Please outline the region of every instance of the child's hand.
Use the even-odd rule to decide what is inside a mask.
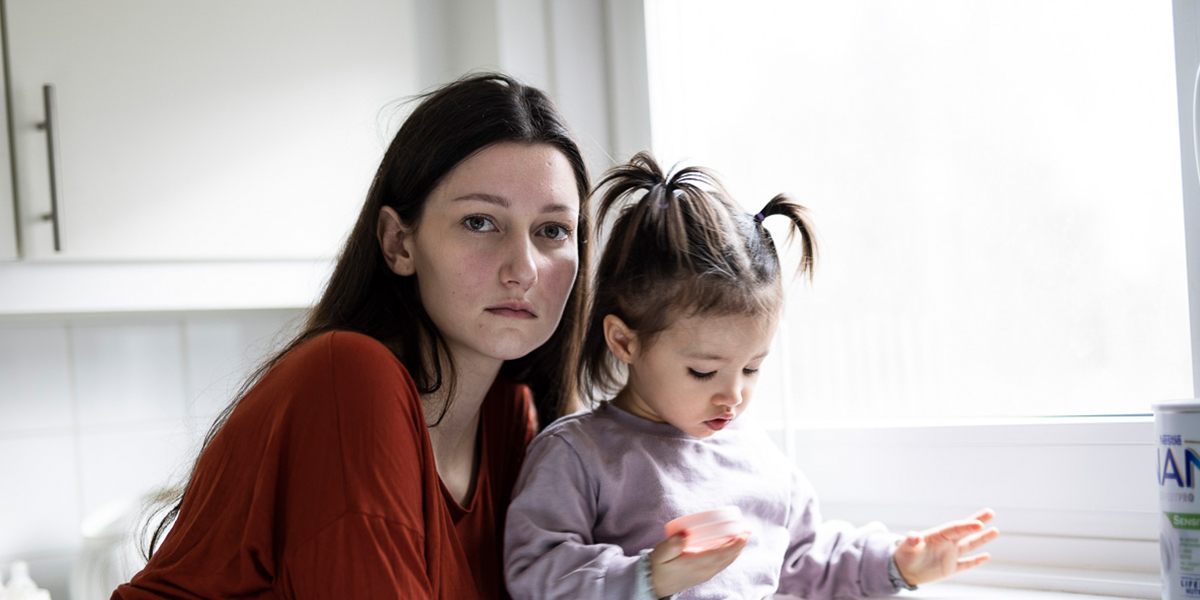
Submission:
[[[746,544],[749,536],[748,532],[740,535],[722,546],[706,550],[684,552],[685,536],[682,532],[665,540],[649,553],[651,582],[655,597],[662,598],[683,591],[708,580],[731,564],[738,556]]]
[[[900,573],[909,584],[918,585],[943,579],[986,562],[991,557],[987,553],[971,556],[967,554],[997,537],[999,533],[995,527],[984,530],[984,523],[995,517],[992,509],[984,509],[967,520],[947,523],[921,533],[910,533],[899,544],[895,552],[895,561]]]

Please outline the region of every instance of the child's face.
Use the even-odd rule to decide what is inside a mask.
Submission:
[[[758,369],[768,353],[777,320],[772,316],[695,316],[678,318],[646,349],[634,340],[628,357],[629,379],[625,388],[614,402],[622,409],[652,421],[669,423],[691,436],[699,438],[707,437],[722,429],[746,410],[758,378]]]

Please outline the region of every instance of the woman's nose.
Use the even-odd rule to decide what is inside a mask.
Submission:
[[[529,290],[537,280],[538,272],[536,260],[536,249],[532,241],[527,236],[513,236],[512,240],[506,246],[500,274],[503,285],[519,287],[523,290]]]

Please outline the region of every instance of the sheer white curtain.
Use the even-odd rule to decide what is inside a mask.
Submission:
[[[1150,402],[1192,396],[1192,390],[1171,4],[1166,0],[961,2],[645,0],[654,150],[662,161],[701,164],[720,171],[734,195],[753,213],[776,192],[787,191],[814,210],[823,253],[814,285],[792,284],[789,310],[760,392],[760,416],[805,422],[824,421],[1149,413]]]

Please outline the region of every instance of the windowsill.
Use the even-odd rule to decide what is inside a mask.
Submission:
[[[902,592],[895,597],[910,600],[990,600],[995,599],[1014,600],[1119,600],[1126,597],[1103,596],[1084,594],[982,586],[947,582],[934,584],[911,592]]]
[[[1020,426],[1046,427],[1051,426],[1065,426],[1086,424],[1110,426],[1119,426],[1131,423],[1154,423],[1153,413],[1139,414],[1092,416],[982,417],[911,418],[863,419],[807,419],[802,424],[791,428],[795,431],[858,430],[887,430],[902,429],[907,430],[944,431],[950,428],[975,428],[979,429]]]
[[[1103,596],[1087,594],[986,586],[947,582],[940,582],[912,591],[903,591],[892,597],[907,600],[1082,600],[1135,600],[1131,596]],[[794,596],[776,595],[774,600],[798,600]]]

